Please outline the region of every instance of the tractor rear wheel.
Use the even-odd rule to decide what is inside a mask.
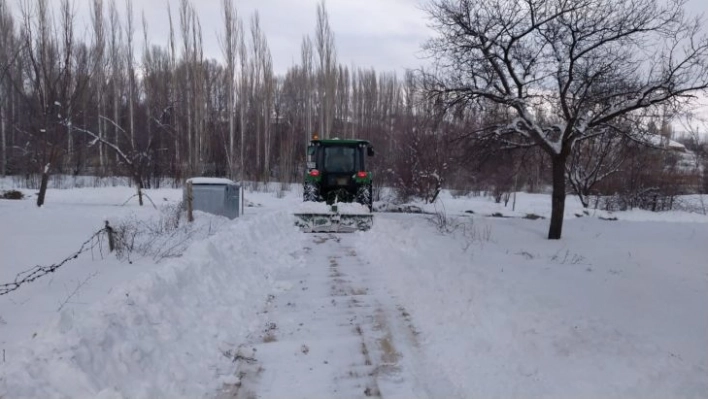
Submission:
[[[309,183],[305,183],[303,187],[303,201],[308,202],[316,202],[320,201],[319,188],[316,184]]]
[[[356,198],[356,202],[368,207],[369,211],[373,211],[373,194],[372,187],[369,183],[369,185],[364,185],[358,188]]]

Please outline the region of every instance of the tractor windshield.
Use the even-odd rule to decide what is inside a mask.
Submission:
[[[356,161],[357,147],[338,147],[325,147],[324,162],[324,170],[328,172],[353,172],[356,168]]]

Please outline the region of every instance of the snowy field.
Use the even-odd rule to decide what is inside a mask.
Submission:
[[[546,241],[550,200],[546,195],[518,194],[514,210],[484,197],[454,197],[446,192],[435,205],[417,204],[426,214],[377,213],[372,231],[339,237],[304,234],[294,228],[291,214],[302,209],[299,191],[283,191],[275,185],[267,191],[245,193],[250,206],[243,217],[232,221],[198,212],[193,226],[183,223],[164,240],[143,239],[129,257],[109,254],[104,241],[52,273],[0,297],[0,398],[122,398],[243,397],[245,391],[224,397],[224,387],[248,386],[256,397],[344,397],[703,398],[708,389],[708,215],[684,212],[655,213],[639,211],[609,213],[592,210],[585,214],[575,198],[568,197],[563,240]],[[35,190],[20,190],[31,197],[20,201],[0,200],[0,284],[12,282],[16,275],[37,265],[48,265],[71,255],[108,220],[113,225],[164,226],[183,193],[176,189],[147,190],[156,206],[138,207],[130,187],[118,187],[50,189],[43,209],[34,205]],[[236,377],[250,366],[261,376],[259,381]],[[0,181],[0,191],[13,187],[13,181]],[[359,339],[367,352],[357,353]],[[243,353],[245,347],[259,351]]]

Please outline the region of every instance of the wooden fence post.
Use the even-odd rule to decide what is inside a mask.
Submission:
[[[187,212],[188,222],[192,222],[194,221],[193,210],[193,185],[191,181],[187,181]]]
[[[114,233],[114,229],[109,225],[109,221],[107,219],[105,222],[105,228],[108,238],[109,252],[113,252],[115,248]]]

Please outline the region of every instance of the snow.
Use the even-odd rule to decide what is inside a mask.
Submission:
[[[307,236],[305,260],[308,267],[283,270],[275,275],[281,287],[269,297],[264,312],[267,316],[262,332],[253,336],[242,348],[241,356],[252,360],[239,362],[240,385],[226,386],[219,398],[250,397],[248,392],[256,392],[259,397],[274,398],[305,398],[328,397],[350,398],[379,397],[418,397],[419,384],[414,380],[401,380],[398,374],[414,365],[399,358],[408,354],[407,348],[394,342],[396,338],[401,339],[408,328],[401,329],[402,316],[394,303],[381,301],[387,297],[385,285],[376,283],[378,272],[376,264],[369,264],[356,254],[353,246],[359,238],[354,235],[337,235],[316,234]]]
[[[387,219],[379,218],[371,231],[362,235],[356,250],[371,262],[383,265],[380,277],[411,314],[431,370],[439,370],[448,377],[459,397],[601,397],[605,398],[702,397],[708,390],[708,316],[704,305],[708,299],[708,273],[703,246],[708,240],[708,225],[696,224],[608,222],[589,219],[567,220],[562,241],[543,240],[546,222],[517,219],[467,218],[453,235],[439,235],[424,216],[392,215]]]
[[[256,328],[256,309],[273,284],[269,275],[275,270],[299,265],[297,256],[291,254],[302,248],[301,237],[284,214],[272,213],[228,225],[216,234],[191,246],[181,258],[169,260],[158,266],[138,265],[148,270],[105,270],[121,268],[134,269],[137,265],[116,264],[112,260],[96,268],[98,273],[120,274],[100,285],[104,294],[94,302],[56,313],[49,318],[49,323],[11,351],[0,370],[0,395],[10,397],[42,397],[46,398],[106,396],[140,398],[171,397],[195,397],[221,384],[220,376],[231,377],[234,365],[221,353]],[[40,295],[42,287],[58,283],[46,278],[27,287],[13,302],[31,300],[27,295]],[[49,310],[18,306],[13,311],[10,303],[2,302],[2,316],[8,315],[7,325],[12,324],[19,309],[40,311],[49,316]],[[278,242],[278,247],[272,247],[271,240]],[[66,265],[64,272],[76,265]],[[31,292],[32,285],[40,290]],[[8,278],[3,269],[3,281]]]
[[[187,182],[190,182],[194,184],[217,185],[223,185],[236,184],[232,180],[224,178],[204,177],[195,177],[187,180]]]
[[[503,201],[496,204],[493,199],[488,197],[453,197],[448,190],[440,193],[440,201],[434,204],[413,203],[408,205],[420,207],[424,212],[431,213],[441,212],[456,215],[470,214],[488,216],[495,214],[500,214],[504,217],[521,218],[531,214],[548,219],[551,213],[551,195],[541,194],[517,193],[516,208],[513,208],[513,195],[506,206]],[[568,220],[580,218],[607,219],[616,218],[621,221],[647,222],[708,223],[708,215],[677,210],[665,212],[653,212],[637,209],[621,212],[610,212],[600,209],[584,208],[576,196],[567,195],[564,218]],[[699,202],[699,198],[695,196],[685,196],[695,202]],[[701,204],[697,203],[695,208],[701,209]],[[708,204],[708,196],[704,201]],[[593,198],[591,205],[595,203]]]
[[[370,214],[368,207],[358,203],[337,203],[337,211],[342,214]]]
[[[294,213],[313,214],[322,214],[331,213],[331,207],[323,202],[313,202],[309,201],[307,202],[303,202],[294,207]]]
[[[176,257],[135,256],[131,263],[95,248],[49,275],[0,298],[0,348],[6,353],[0,366],[0,397],[44,398],[299,397],[524,397],[693,398],[708,393],[708,270],[704,248],[708,238],[708,215],[678,211],[665,213],[584,211],[575,197],[567,197],[563,240],[545,240],[548,219],[528,220],[525,215],[550,216],[550,195],[517,193],[515,210],[484,197],[454,196],[445,190],[436,204],[412,203],[425,214],[375,213],[372,230],[351,234],[304,234],[294,227],[292,213],[330,209],[324,204],[301,202],[302,192],[279,184],[246,191],[248,201],[257,205],[235,221],[196,212],[196,232]],[[0,200],[0,236],[12,238],[0,241],[0,284],[36,264],[48,264],[68,256],[107,220],[116,226],[126,220],[149,224],[164,217],[163,209],[181,200],[181,189],[145,190],[159,208],[139,207],[129,186],[48,191],[46,205],[39,210],[31,198],[20,201]],[[340,204],[339,210],[362,211],[357,204]],[[35,190],[20,190],[33,197]]]
[[[417,205],[411,204],[401,204],[397,205],[389,202],[384,201],[374,202],[374,210],[378,212],[387,212],[410,213],[422,213],[423,211],[421,207]]]

